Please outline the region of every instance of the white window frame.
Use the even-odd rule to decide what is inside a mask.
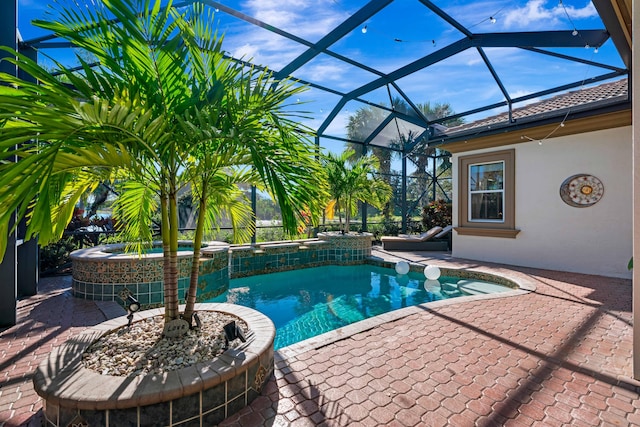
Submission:
[[[499,160],[495,161],[473,163],[468,165],[468,192],[467,196],[468,200],[468,222],[475,223],[505,223],[506,212],[504,212],[506,208],[505,197],[506,195],[505,188],[507,184],[505,178],[505,171],[506,165],[504,160]],[[500,193],[502,198],[502,204],[503,212],[502,219],[473,219],[472,216],[473,209],[472,208],[472,194],[489,194],[491,193]],[[470,190],[474,187],[472,184],[472,175],[471,171],[474,166],[492,165],[490,164],[501,164],[502,168],[502,178],[503,187],[499,190]]]

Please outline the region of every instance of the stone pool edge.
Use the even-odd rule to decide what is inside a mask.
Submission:
[[[452,273],[463,278],[494,281],[500,284],[514,288],[513,290],[499,293],[479,295],[471,295],[429,302],[396,310],[370,318],[336,329],[279,349],[275,351],[276,362],[293,358],[308,351],[317,349],[347,338],[359,333],[365,332],[389,322],[395,321],[419,312],[454,304],[466,303],[476,301],[525,295],[536,290],[535,284],[529,279],[512,275],[503,271],[499,273],[470,268],[455,268],[439,266],[443,276]],[[394,268],[395,262],[376,257],[371,257],[366,260],[367,264],[390,268]],[[427,263],[410,262],[410,272],[422,272]]]

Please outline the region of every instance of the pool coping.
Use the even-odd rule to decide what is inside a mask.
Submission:
[[[274,355],[277,362],[293,358],[308,351],[318,349],[350,337],[356,334],[368,331],[387,323],[395,321],[426,310],[431,310],[450,305],[467,303],[477,301],[501,298],[506,298],[525,295],[536,290],[534,282],[524,277],[517,276],[503,271],[498,272],[490,272],[485,269],[465,268],[455,268],[439,266],[445,276],[448,272],[464,271],[466,275],[477,275],[483,278],[491,276],[505,280],[517,287],[510,291],[490,294],[464,296],[424,303],[399,309],[353,323],[282,348],[275,350]],[[393,266],[396,262],[376,257],[371,257],[366,261],[370,264],[386,267]],[[436,265],[439,263],[421,263],[409,262],[412,272],[422,271],[427,265]]]

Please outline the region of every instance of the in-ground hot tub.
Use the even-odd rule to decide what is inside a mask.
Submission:
[[[157,245],[147,254],[124,253],[125,244],[111,244],[78,250],[71,253],[72,267],[72,292],[74,296],[86,299],[122,302],[122,294],[126,295],[128,290],[144,306],[163,304],[163,256],[161,247]],[[200,250],[199,297],[204,300],[214,297],[227,289],[229,280],[228,259],[229,245],[212,241]],[[178,294],[181,300],[189,286],[193,250],[188,242],[181,242],[178,258],[179,279],[178,284]]]
[[[229,277],[239,277],[331,264],[345,265],[362,264],[371,254],[372,233],[319,233],[317,239],[306,239],[290,241],[266,242],[249,245],[231,245],[221,242],[209,242],[200,250],[200,268],[198,290],[198,301],[210,300],[228,289]],[[125,244],[101,246],[74,251],[71,255],[72,263],[72,291],[74,296],[85,299],[115,301],[123,304],[123,295],[133,294],[144,307],[161,305],[163,301],[163,255],[158,244],[154,252],[139,255],[134,253],[124,253]],[[178,295],[181,300],[189,286],[191,264],[193,251],[189,241],[182,241],[182,249],[178,253],[179,278],[178,283]]]

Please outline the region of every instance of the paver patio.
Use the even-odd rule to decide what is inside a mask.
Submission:
[[[631,281],[627,280],[554,271],[514,267],[455,259],[430,253],[386,253],[374,251],[375,256],[396,257],[448,267],[461,267],[525,277],[537,287],[536,292],[514,297],[458,303],[421,310],[408,316],[330,344],[289,357],[277,357],[275,374],[261,395],[248,407],[224,421],[223,426],[438,426],[442,425],[461,426],[625,426],[640,425],[640,382],[632,380],[632,342]],[[0,427],[41,424],[41,401],[33,390],[30,376],[37,365],[51,349],[85,327],[99,323],[115,314],[91,302],[73,298],[68,291],[70,277],[42,278],[39,295],[19,301],[18,325],[0,332]]]

